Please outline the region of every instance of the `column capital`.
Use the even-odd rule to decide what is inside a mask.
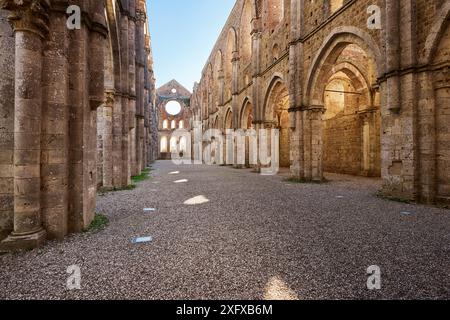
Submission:
[[[27,31],[35,33],[42,38],[46,37],[49,31],[49,18],[50,0],[0,0],[0,8],[11,11],[11,13],[8,19],[14,31]]]
[[[106,91],[105,94],[106,97],[105,102],[106,105],[109,106],[113,104],[114,104],[115,100],[116,92],[114,91]]]
[[[146,12],[145,11],[140,9],[136,9],[136,22],[138,23],[142,23],[142,24],[146,22],[147,18]]]
[[[322,105],[312,105],[304,108],[304,110],[314,113],[322,113],[322,114],[326,112],[326,108]]]

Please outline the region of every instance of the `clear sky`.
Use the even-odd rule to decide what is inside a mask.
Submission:
[[[200,81],[202,70],[225,23],[234,5],[236,0],[147,0],[153,51],[155,76],[159,87],[173,79],[177,80],[191,92],[195,81]]]

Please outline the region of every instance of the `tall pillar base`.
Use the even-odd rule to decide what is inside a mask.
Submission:
[[[16,235],[13,233],[0,243],[0,252],[15,252],[25,250],[29,250],[34,249],[43,245],[46,239],[46,231],[43,229],[39,231],[31,234],[25,235]]]

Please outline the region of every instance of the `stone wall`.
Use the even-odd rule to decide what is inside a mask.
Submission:
[[[382,192],[387,195],[424,202],[447,202],[450,196],[448,170],[449,157],[447,148],[448,124],[447,116],[448,94],[448,68],[450,61],[448,50],[450,1],[440,0],[427,1],[369,0],[326,0],[320,1],[294,0],[238,0],[235,5],[205,65],[201,79],[194,89],[191,102],[193,119],[202,119],[204,131],[218,123],[223,130],[226,113],[231,109],[234,115],[233,128],[241,128],[243,109],[249,101],[253,106],[253,129],[272,128],[277,125],[268,109],[272,108],[271,96],[276,88],[273,83],[278,81],[288,88],[289,104],[290,144],[281,142],[281,151],[289,146],[292,177],[308,180],[322,180],[327,171],[370,176],[381,176],[384,182]],[[326,97],[327,85],[334,79],[350,84],[341,90],[345,98],[345,110],[330,118],[328,114],[332,108]],[[375,4],[380,10],[381,28],[370,28],[368,7]],[[275,8],[284,8],[283,15]],[[359,96],[352,102],[351,95]]]
[[[135,73],[134,65],[144,66],[144,60],[150,51],[144,51],[147,35],[143,30],[146,22],[145,1],[114,1],[56,1],[40,0],[19,2],[9,0],[3,1],[0,17],[1,79],[0,130],[0,229],[0,251],[32,248],[42,244],[45,239],[62,239],[71,232],[79,232],[89,226],[94,217],[98,186],[121,187],[128,185],[131,173],[138,173],[150,163],[144,155],[143,148],[151,143],[144,135],[145,110],[151,109],[150,92],[152,87],[145,84],[142,67]],[[70,3],[78,5],[82,11],[81,29],[69,30],[66,25],[67,17],[66,10]],[[139,92],[139,109],[134,108]],[[113,160],[117,160],[118,170],[114,170]],[[129,133],[132,128],[138,128],[135,135]],[[138,32],[134,26],[135,21],[139,21]],[[119,21],[124,28],[118,30]],[[12,18],[6,23],[6,15]],[[152,116],[150,110],[146,117]],[[146,65],[151,71],[152,65]]]
[[[14,174],[13,165],[14,143],[14,37],[13,32],[7,20],[8,12],[4,10],[0,10],[0,31],[2,36],[0,38],[0,104],[0,240],[3,240],[13,229],[14,199]]]

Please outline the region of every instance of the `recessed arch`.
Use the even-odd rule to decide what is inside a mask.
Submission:
[[[231,97],[232,93],[233,71],[233,61],[234,55],[237,51],[237,40],[236,31],[233,27],[229,29],[227,36],[227,40],[226,47],[224,55],[223,67],[224,71],[224,101],[228,101]]]
[[[419,60],[421,64],[426,64],[431,63],[434,58],[434,56],[440,43],[440,39],[442,38],[447,26],[448,22],[450,18],[450,2],[447,2],[442,5],[442,7],[437,15],[434,19],[435,22],[432,27],[424,46],[424,52],[421,56]]]
[[[270,103],[270,99],[274,92],[274,88],[277,92],[280,88],[284,88],[281,90],[286,90],[287,92],[287,86],[281,73],[275,73],[272,78],[268,83],[265,89],[265,95],[263,109],[263,116],[264,120],[269,122],[271,121],[275,121],[273,114],[274,111],[272,107],[273,107]]]
[[[306,92],[305,96],[307,104],[311,106],[321,105],[321,100],[317,94],[314,97],[314,91],[320,72],[328,72],[332,67],[344,49],[349,45],[355,44],[364,50],[373,61],[375,66],[375,76],[379,78],[384,70],[384,63],[382,62],[380,50],[369,34],[355,27],[339,27],[334,29],[326,39],[313,60],[306,77]]]
[[[246,97],[243,102],[240,114],[240,127],[243,129],[252,129],[253,125],[253,106],[250,99]]]
[[[120,14],[117,10],[118,6],[114,0],[105,0],[105,9],[107,25],[109,32],[108,39],[110,47],[112,58],[112,62],[114,70],[114,88],[118,93],[120,90],[121,80],[121,62],[120,33],[120,29],[118,24],[120,20]]]
[[[291,132],[289,114],[289,92],[285,83],[281,77],[275,75],[271,81],[266,92],[266,95],[264,107],[264,118],[265,122],[270,129],[279,129],[279,148],[278,152],[279,154],[278,158],[280,167],[285,168],[289,168],[291,164],[290,150],[291,142]]]
[[[224,121],[223,126],[224,130],[231,129],[233,129],[233,113],[231,107],[229,107],[225,112]]]
[[[162,136],[160,139],[160,152],[163,153],[167,153],[168,151],[168,140],[166,136]]]
[[[253,19],[252,10],[252,4],[251,0],[245,0],[240,21],[240,51],[239,49],[240,57],[240,62],[244,67],[248,65],[251,61],[252,49],[252,40],[251,36],[252,26],[252,17]]]

